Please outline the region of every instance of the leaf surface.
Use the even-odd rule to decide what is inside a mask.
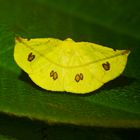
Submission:
[[[117,18],[113,18],[113,14],[110,8],[106,11],[103,20],[100,11],[98,14],[98,8],[91,8],[91,4],[93,5],[94,3],[87,2],[90,8],[87,8],[82,11],[84,4],[82,0],[76,2],[71,0],[71,5],[75,5],[73,9],[67,8],[65,2],[61,1],[58,6],[50,1],[19,1],[13,0],[13,7],[11,1],[5,2],[0,2],[0,63],[0,112],[11,114],[18,116],[24,116],[30,118],[52,123],[64,123],[80,125],[110,127],[131,127],[140,128],[140,85],[139,87],[140,79],[140,70],[139,60],[140,62],[139,53],[140,49],[139,46],[140,42],[139,33],[136,25],[140,22],[140,20],[135,14],[130,16],[134,24],[124,19],[124,23],[121,19],[123,18],[122,11],[126,12],[130,7],[129,3],[124,6],[125,8],[117,12],[117,9],[120,4],[120,1],[115,3],[113,12],[117,14]],[[52,92],[43,90],[35,85],[28,77],[28,75],[21,71],[14,61],[13,56],[14,42],[15,34],[18,35],[29,38],[44,37],[54,37],[62,39],[70,37],[77,41],[89,41],[114,48],[121,49],[130,49],[131,52],[126,69],[122,76],[108,83],[102,88],[92,93],[85,96],[75,95],[64,92],[61,93],[57,92]],[[105,1],[103,1],[102,7],[105,11],[107,6],[103,6]],[[133,7],[138,5],[133,3]],[[78,7],[81,12],[77,12]],[[94,6],[99,3],[95,0],[96,4]],[[132,12],[128,12],[129,15]],[[112,5],[111,3],[107,5]]]

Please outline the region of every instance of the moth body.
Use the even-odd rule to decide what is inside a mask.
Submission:
[[[30,39],[30,40],[18,37],[16,40],[14,52],[14,58],[17,64],[27,73],[34,83],[43,88],[47,90],[56,91],[65,91],[78,94],[83,94],[91,92],[99,88],[109,81],[114,79],[120,75],[124,71],[127,61],[128,56],[131,52],[127,50],[115,50],[111,48],[88,42],[76,42],[69,38],[63,41],[58,39],[50,38],[42,38]]]

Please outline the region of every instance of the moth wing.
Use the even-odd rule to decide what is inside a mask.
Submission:
[[[111,48],[107,47],[92,43],[88,43],[82,42],[80,43],[81,49],[79,46],[79,50],[83,50],[78,52],[80,53],[81,51],[81,56],[84,56],[81,58],[85,59],[87,58],[88,63],[86,61],[87,65],[89,63],[89,69],[93,71],[94,71],[94,75],[96,75],[97,79],[98,79],[104,83],[105,83],[115,78],[121,74],[124,70],[127,63],[127,59],[130,52],[129,50],[115,50]],[[85,58],[84,57],[85,55]]]
[[[34,73],[29,74],[29,76],[32,80],[35,83],[40,87],[44,88],[43,89],[55,91],[64,91],[64,80],[63,69],[48,61],[47,60],[45,66],[40,68],[39,70]]]
[[[95,90],[102,86],[105,83],[115,78],[120,75],[123,71],[127,62],[127,58],[130,52],[125,50],[118,50],[114,51],[113,49],[92,43],[84,42],[74,43],[76,42],[60,41],[62,40],[47,38],[49,39],[34,39],[30,41],[25,39],[17,40],[15,48],[14,56],[16,61],[21,68],[28,73],[31,79],[38,85],[43,88],[48,90],[59,91],[66,91],[76,93],[87,93]]]
[[[45,89],[50,90],[62,91],[64,90],[63,85],[63,76],[61,71],[62,71],[61,67],[58,67],[58,66],[54,64],[54,61],[58,60],[59,63],[60,56],[56,55],[60,48],[56,47],[61,43],[61,41],[57,39],[49,38],[39,39],[41,38],[35,39],[31,39],[31,40],[20,38],[16,38],[16,43],[14,53],[14,58],[18,65],[27,73],[28,73],[30,78],[39,86]],[[53,74],[51,77],[51,73],[52,71],[55,73],[53,77]],[[30,60],[29,58],[30,56]]]
[[[37,70],[41,68],[39,67],[44,65],[46,60],[44,58],[43,54],[46,54],[52,51],[61,41],[57,39],[49,38],[44,38],[30,39],[30,40],[18,37],[17,37],[15,41],[14,56],[14,58],[16,62],[24,71],[28,73],[32,73]],[[34,64],[38,66],[36,66],[34,68]]]
[[[87,67],[82,67],[84,68],[78,68],[70,70],[67,69],[65,72],[65,74],[64,87],[65,91],[69,92],[82,94],[90,92],[95,90],[101,87],[104,83],[103,83],[97,79],[96,80],[96,76],[94,76],[94,74],[90,71],[89,70]]]
[[[67,69],[65,72],[65,78],[64,87],[66,91],[80,93],[85,93],[93,91],[99,88],[105,83],[115,78],[120,75],[123,71],[125,67],[127,62],[127,58],[130,52],[131,51],[123,50],[115,50],[115,51],[111,48],[106,47],[92,43],[88,43],[82,42],[83,43],[79,43],[79,45],[76,50],[76,53],[73,53],[73,57],[70,59],[69,64],[69,65],[78,66],[72,69]],[[75,79],[76,75],[81,73],[83,75],[83,79],[78,81],[78,83]]]

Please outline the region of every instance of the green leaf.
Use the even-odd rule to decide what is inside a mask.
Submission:
[[[48,125],[44,123],[37,121],[33,121],[29,119],[25,118],[18,118],[13,116],[9,116],[2,114],[0,114],[0,140],[67,140],[78,140],[76,139],[85,140],[89,139],[108,140],[126,140],[131,139],[136,140],[140,138],[139,134],[139,130],[135,129],[131,129],[111,128],[85,127],[70,125]]]
[[[135,15],[135,11],[132,12],[131,8],[137,7],[137,3],[130,4],[130,0],[122,7],[123,1],[103,1],[99,2],[95,0],[92,2],[88,0],[86,2],[81,0],[77,1],[70,1],[68,8],[65,1],[57,1],[53,2],[50,0],[46,1],[42,0],[22,1],[13,0],[12,2],[0,1],[0,75],[0,112],[39,120],[51,123],[62,123],[89,126],[111,127],[140,128],[140,85],[139,87],[140,79],[140,70],[139,60],[140,62],[139,53],[140,35],[137,26],[140,22],[140,18]],[[126,69],[123,75],[116,79],[108,83],[102,88],[87,95],[76,95],[64,92],[57,92],[45,91],[34,84],[28,77],[28,75],[21,71],[14,61],[13,59],[14,39],[17,34],[21,36],[30,38],[43,37],[54,37],[62,39],[70,37],[77,41],[89,41],[119,49],[130,49],[131,52]],[[127,12],[128,19],[124,17]],[[131,22],[127,22],[129,18]]]

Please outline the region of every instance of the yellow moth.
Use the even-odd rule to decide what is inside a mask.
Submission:
[[[14,52],[14,58],[16,62],[29,76],[32,80],[36,84],[44,89],[54,91],[65,91],[79,94],[83,94],[88,93],[97,89],[104,85],[107,82],[119,76],[123,71],[125,67],[127,62],[127,58],[130,52],[129,50],[114,50],[111,48],[88,42],[76,42],[69,38],[63,41],[58,39],[50,38],[42,38],[30,39],[30,40],[19,37],[17,37],[16,40]]]

